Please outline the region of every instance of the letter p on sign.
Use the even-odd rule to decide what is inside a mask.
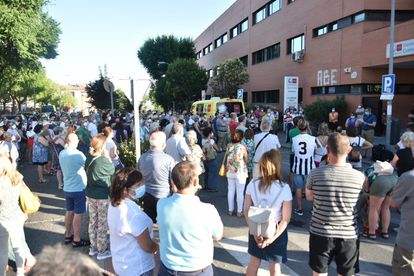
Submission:
[[[382,78],[382,93],[380,99],[383,100],[392,100],[394,96],[395,88],[395,74],[391,74],[387,75],[383,75]]]

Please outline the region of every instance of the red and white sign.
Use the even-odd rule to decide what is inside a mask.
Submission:
[[[297,76],[285,76],[284,81],[284,110],[285,110],[290,107],[298,108],[298,96],[299,80]]]
[[[408,40],[397,42],[394,43],[394,57],[397,57],[410,55],[414,55],[414,39],[409,39],[411,40]],[[390,45],[388,44],[387,43],[386,54],[386,58],[389,58],[390,49]]]

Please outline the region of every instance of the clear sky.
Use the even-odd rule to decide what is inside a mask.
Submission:
[[[85,0],[51,0],[47,10],[52,17],[59,22],[62,32],[58,49],[59,56],[53,60],[43,61],[48,77],[61,84],[83,84],[95,80],[98,76],[98,67],[106,64],[108,68],[108,75],[114,79],[139,78],[148,78],[145,69],[141,66],[137,57],[137,51],[146,39],[165,34],[172,34],[179,37],[188,37],[195,38],[229,7],[236,1],[234,0]]]

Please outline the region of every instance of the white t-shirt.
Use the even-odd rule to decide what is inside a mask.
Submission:
[[[264,207],[274,208],[277,221],[280,221],[282,217],[282,210],[281,210],[283,202],[292,201],[292,194],[290,188],[288,184],[282,182],[283,186],[282,188],[279,181],[274,181],[270,187],[264,192],[259,191],[259,180],[252,180],[248,185],[246,189],[246,194],[250,195],[254,206],[259,206]],[[275,203],[271,206],[269,206],[274,200],[279,193],[280,189],[283,189]],[[257,195],[258,198],[256,198],[256,193]]]
[[[105,146],[105,150],[107,150],[110,154],[111,150],[112,148],[114,152],[117,153],[117,146],[113,140],[114,139],[108,138],[106,140]],[[111,158],[111,159],[114,163],[119,160],[119,157],[118,156],[114,158]]]
[[[350,142],[350,145],[353,146],[357,146],[362,147],[364,145],[365,141],[365,139],[357,136],[358,137],[348,137]],[[348,161],[352,166],[354,168],[362,168],[362,157],[360,153],[360,160],[357,162],[352,162]]]
[[[87,129],[90,133],[91,137],[94,137],[98,135],[97,127],[94,123],[90,122],[87,127]]]
[[[121,276],[140,275],[156,267],[153,254],[145,252],[140,246],[135,237],[139,236],[148,228],[151,238],[153,237],[152,220],[142,211],[138,205],[131,200],[127,198],[118,206],[114,208],[110,203],[108,210],[108,224],[110,232],[110,243],[113,267],[117,275]]]
[[[263,154],[268,151],[272,149],[279,149],[281,146],[277,135],[272,134],[267,135],[268,133],[269,132],[261,132],[263,133],[259,133],[254,136],[254,142],[255,150],[257,148],[254,155],[253,162],[258,163]],[[267,136],[267,137],[263,139],[263,140],[258,147],[257,147],[258,144],[262,139],[266,134]]]

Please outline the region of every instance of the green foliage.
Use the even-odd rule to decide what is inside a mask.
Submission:
[[[217,75],[211,78],[209,84],[212,90],[213,96],[218,96],[224,98],[235,98],[237,91],[241,86],[249,81],[249,75],[247,71],[242,62],[238,59],[230,59],[223,62],[223,63],[216,67]]]
[[[208,78],[206,74],[206,71],[197,64],[194,59],[177,59],[172,63],[170,64],[164,78],[158,81],[156,87],[154,96],[157,102],[167,111],[172,105],[175,105],[176,110],[181,110],[188,109],[191,103],[199,99],[201,94],[201,91],[206,89]]]
[[[132,138],[123,142],[119,145],[119,157],[121,161],[125,167],[131,167],[135,168],[136,166],[136,154],[135,150],[136,150],[135,146],[135,142]]]
[[[88,84],[85,89],[90,99],[89,103],[90,103],[95,107],[100,110],[105,110],[111,108],[111,100],[110,93],[105,90],[103,85],[104,81],[107,77],[106,66],[103,72],[100,68],[100,70],[98,79]],[[133,110],[133,106],[125,95],[123,91],[118,89],[113,92],[114,104],[114,108],[120,111],[127,111],[129,112]]]
[[[137,54],[140,61],[154,80],[159,80],[166,71],[167,71],[168,65],[178,58],[195,58],[195,48],[192,39],[188,38],[177,38],[172,35],[167,36],[163,35],[148,39],[144,43],[139,49]],[[165,63],[158,63],[163,62]]]
[[[308,105],[304,106],[304,113],[306,117],[311,123],[311,124],[315,125],[319,124],[323,122],[328,122],[328,117],[330,112],[333,107],[340,115],[339,117],[340,121],[340,125],[346,116],[340,116],[346,114],[347,109],[347,105],[344,96],[337,97],[333,100],[322,100],[318,99],[318,101]]]

